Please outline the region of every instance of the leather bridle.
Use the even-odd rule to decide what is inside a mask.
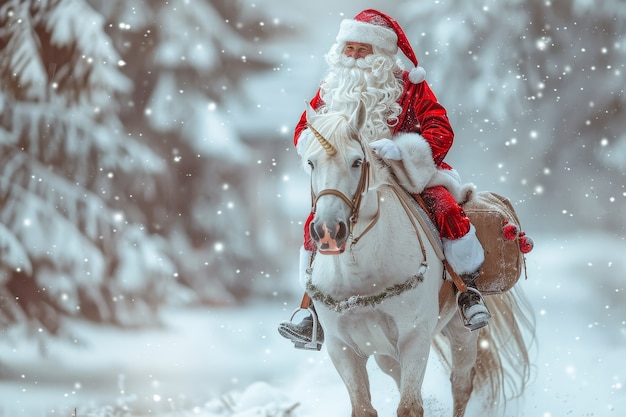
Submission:
[[[367,153],[362,142],[354,138],[351,139],[357,141],[361,147],[363,154],[363,158],[360,175],[356,190],[351,198],[342,192],[336,189],[323,189],[316,194],[314,191],[311,177],[311,195],[312,207],[311,211],[315,213],[318,200],[323,196],[330,195],[340,198],[350,209],[350,213],[348,231],[351,241],[351,247],[355,245],[366,233],[372,229],[380,217],[380,191],[377,192],[378,196],[378,207],[375,216],[365,230],[357,237],[352,236],[354,227],[358,221],[360,213],[362,199],[368,188],[370,177],[370,162],[367,158]],[[326,139],[308,123],[309,128],[320,142]]]

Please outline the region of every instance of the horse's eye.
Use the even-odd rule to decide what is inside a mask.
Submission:
[[[358,168],[362,166],[363,161],[362,159],[358,159],[354,161],[352,165],[353,168]]]

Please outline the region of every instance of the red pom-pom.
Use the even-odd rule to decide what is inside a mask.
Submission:
[[[520,250],[522,253],[526,254],[533,250],[534,246],[534,243],[532,239],[522,234],[522,235],[519,240],[519,244]]]
[[[518,228],[515,224],[509,223],[505,223],[502,229],[502,234],[504,239],[507,240],[511,241],[516,239],[518,235]]]

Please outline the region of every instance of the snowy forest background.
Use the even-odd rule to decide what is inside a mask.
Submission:
[[[308,185],[292,146],[292,129],[325,70],[323,56],[334,40],[340,20],[371,6],[395,16],[410,38],[430,85],[448,111],[457,139],[447,159],[469,182],[509,197],[517,207],[525,230],[537,243],[529,259],[543,247],[562,248],[565,242],[592,236],[590,250],[607,250],[624,245],[626,185],[625,43],[626,11],[621,0],[483,1],[371,1],[366,5],[348,1],[282,2],[275,0],[0,0],[0,346],[0,387],[38,383],[24,374],[13,355],[26,345],[40,358],[49,357],[54,344],[65,343],[78,351],[91,340],[77,340],[75,326],[86,326],[96,342],[98,334],[163,328],[167,312],[193,309],[220,314],[273,309],[281,320],[296,306],[300,290],[294,277],[303,221],[309,209]],[[606,268],[586,274],[596,282],[574,297],[562,292],[562,303],[595,303],[613,308],[602,327],[613,333],[612,346],[624,353],[626,345],[626,312],[623,259],[611,259]],[[566,251],[554,251],[551,263],[582,261]],[[0,414],[14,405],[1,387]],[[275,323],[268,322],[267,337],[275,338]],[[114,346],[108,353],[123,354],[125,346]],[[223,381],[212,381],[212,390],[224,387]],[[53,376],[38,377],[53,386]]]

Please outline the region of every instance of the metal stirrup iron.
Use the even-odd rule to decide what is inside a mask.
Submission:
[[[479,330],[488,324],[485,322],[480,322],[476,324],[471,324],[471,317],[466,317],[459,304],[459,299],[462,294],[466,292],[472,292],[480,298],[480,304],[486,308],[487,319],[491,319],[491,314],[487,306],[481,293],[476,289],[468,286],[458,274],[454,270],[445,258],[443,260],[444,267],[451,278],[457,290],[456,301],[457,309],[465,327],[471,331]]]
[[[302,342],[292,341],[296,348],[308,350],[313,350],[317,351],[321,350],[322,343],[318,339],[318,320],[316,311],[311,307],[311,298],[306,292],[302,299],[300,306],[294,310],[290,319],[290,322],[293,322],[293,319],[297,313],[304,310],[308,311],[311,316],[313,323],[311,341],[307,343]]]
[[[316,312],[311,308],[299,308],[301,307],[295,309],[290,319],[292,322],[296,314],[301,311],[304,310],[308,311],[312,318],[313,324],[312,334],[311,341],[307,343],[292,340],[296,348],[308,350],[313,350],[317,351],[321,350],[322,343],[318,342],[318,321]]]
[[[486,326],[488,321],[491,317],[491,314],[487,306],[481,293],[476,289],[471,287],[467,287],[465,291],[458,291],[456,296],[456,300],[457,310],[462,320],[464,325],[468,330],[472,332],[480,329]],[[482,305],[485,308],[486,312],[477,313],[469,317],[465,315],[465,311],[463,309],[459,304],[459,298],[466,292],[472,292],[480,298],[480,302],[478,304]],[[475,323],[472,324],[471,319],[477,314],[486,314],[486,320]]]

